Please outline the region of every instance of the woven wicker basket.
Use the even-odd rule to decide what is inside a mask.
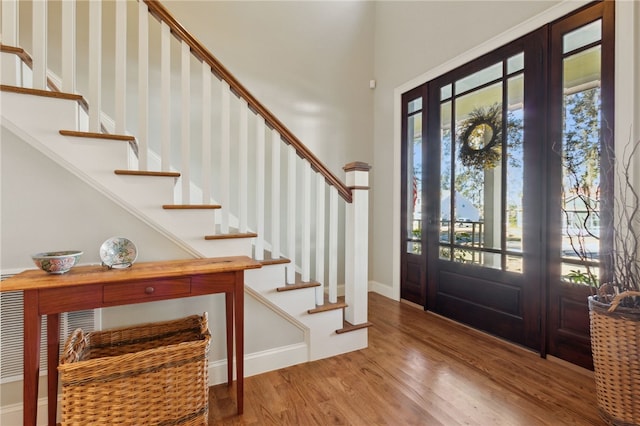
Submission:
[[[611,311],[610,305],[601,303],[590,296],[589,303],[592,353],[593,355],[597,400],[601,416],[609,425],[640,425],[640,312],[627,308],[618,307]]]
[[[67,339],[58,369],[62,388],[62,425],[206,425],[208,414],[208,393],[207,356],[210,340],[206,313],[201,316],[196,315],[173,321],[159,322],[130,327],[87,333],[77,330]]]

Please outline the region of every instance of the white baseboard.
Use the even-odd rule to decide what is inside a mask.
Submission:
[[[394,290],[391,286],[381,283],[374,281],[369,281],[369,291],[375,292],[393,300],[399,300],[399,296],[395,294]]]
[[[307,361],[309,356],[307,344],[301,343],[245,355],[244,372],[247,377],[283,368],[289,366],[302,363]],[[23,411],[23,407],[22,403],[0,406],[0,425],[5,426],[18,426],[22,425]],[[210,363],[209,368],[209,386],[227,382],[226,368],[227,364],[226,360],[221,360]],[[38,399],[38,405],[37,426],[43,426],[47,424],[47,397]]]
[[[300,343],[245,355],[244,370],[244,376],[248,377],[302,363],[307,362],[309,358],[307,343]],[[209,385],[211,386],[227,382],[227,360],[221,360],[209,364]]]

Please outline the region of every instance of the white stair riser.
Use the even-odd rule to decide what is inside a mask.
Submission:
[[[203,236],[199,237],[194,239],[185,239],[184,241],[189,244],[189,246],[198,251],[202,257],[214,257],[237,256],[251,256],[251,239],[245,238],[222,240],[204,240]]]
[[[285,264],[277,264],[275,265],[270,265],[264,266],[260,269],[248,270],[245,273],[245,282],[255,290],[262,293],[262,292],[274,290],[277,287],[283,285],[285,278]]]
[[[287,312],[296,319],[300,319],[307,315],[307,311],[316,307],[315,304],[315,288],[307,288],[287,291],[279,292],[273,287],[270,289],[257,290],[257,291],[276,305]],[[283,282],[277,286],[279,287],[283,286]],[[256,289],[253,285],[252,288]]]
[[[347,333],[338,334],[334,331],[328,334],[324,334],[321,332],[312,332],[309,344],[310,348],[310,361],[326,358],[341,354],[363,349],[368,346],[368,330],[366,329],[355,330]]]
[[[2,100],[2,113],[4,117],[23,129],[29,129],[30,133],[41,140],[45,141],[61,129],[66,129],[73,130],[77,129],[77,123],[79,106],[77,102],[63,99],[16,93],[3,91],[0,97]]]
[[[127,168],[127,157],[130,148],[128,142],[112,140],[107,140],[92,138],[66,136],[60,135],[54,142],[60,154],[70,161],[81,166],[82,170],[89,174],[109,172],[113,173],[113,170]]]

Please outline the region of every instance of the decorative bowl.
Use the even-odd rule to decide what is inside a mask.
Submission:
[[[114,268],[118,269],[131,267],[137,258],[137,249],[134,243],[129,239],[122,237],[112,237],[108,239],[101,245],[99,253],[103,265],[109,268]]]
[[[68,250],[70,251],[65,251],[43,252],[32,255],[32,259],[37,266],[44,271],[53,274],[62,274],[68,272],[78,261],[83,252],[76,250]]]

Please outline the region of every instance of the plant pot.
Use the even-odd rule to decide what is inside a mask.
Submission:
[[[621,307],[614,307],[611,312],[612,305],[599,302],[596,296],[590,296],[589,303],[591,342],[598,408],[602,418],[610,425],[640,425],[640,310]]]

